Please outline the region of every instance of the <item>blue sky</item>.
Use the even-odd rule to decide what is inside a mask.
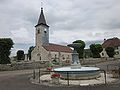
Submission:
[[[41,1],[43,2],[44,12],[46,19],[47,22],[50,27],[50,42],[59,44],[63,44],[65,45],[79,39],[83,40],[87,43],[96,42],[102,42],[104,38],[109,38],[116,37],[120,38],[120,0],[0,0],[0,29],[1,27],[0,33],[0,37],[8,37],[12,38],[15,44],[17,43],[28,44],[34,45],[35,39],[35,29],[34,27],[37,23],[38,18],[40,13]],[[14,52],[19,49],[23,49],[22,48],[14,47]]]

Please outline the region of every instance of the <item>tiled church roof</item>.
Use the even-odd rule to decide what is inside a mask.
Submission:
[[[72,49],[70,47],[56,44],[49,43],[49,45],[43,46],[47,51],[62,52],[72,53]]]
[[[115,37],[116,38],[113,38],[105,40],[103,44],[102,45],[103,48],[110,47],[110,46],[115,47],[116,46],[120,46],[120,39]]]

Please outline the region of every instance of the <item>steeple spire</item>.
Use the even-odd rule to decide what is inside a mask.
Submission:
[[[43,11],[43,7],[41,7],[41,11],[38,22],[36,26],[41,25],[41,24],[44,25],[48,26],[46,23],[46,22]]]

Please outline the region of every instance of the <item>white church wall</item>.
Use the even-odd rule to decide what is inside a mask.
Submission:
[[[31,60],[34,61],[38,61],[37,54],[38,52],[36,46],[33,51],[31,53]]]
[[[51,57],[52,61],[55,60],[61,63],[62,62],[70,62],[68,63],[72,62],[72,57],[71,53],[63,52],[51,52]]]
[[[53,61],[55,58],[58,62],[59,58],[59,52],[52,52],[51,50],[51,60]]]
[[[48,57],[49,53],[46,49],[45,50],[42,46],[41,51],[41,61],[49,61],[49,55]]]
[[[72,60],[72,56],[71,53],[69,53],[61,52],[62,60],[63,61],[70,60],[71,61]]]

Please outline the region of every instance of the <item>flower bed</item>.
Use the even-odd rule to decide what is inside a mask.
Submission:
[[[52,67],[48,67],[47,69],[48,71],[52,71]]]
[[[60,78],[60,74],[55,74],[57,73],[53,74],[52,73],[51,78]]]
[[[59,83],[60,75],[61,74],[57,74],[55,73],[51,75],[53,85],[54,84],[59,84],[60,82]]]

